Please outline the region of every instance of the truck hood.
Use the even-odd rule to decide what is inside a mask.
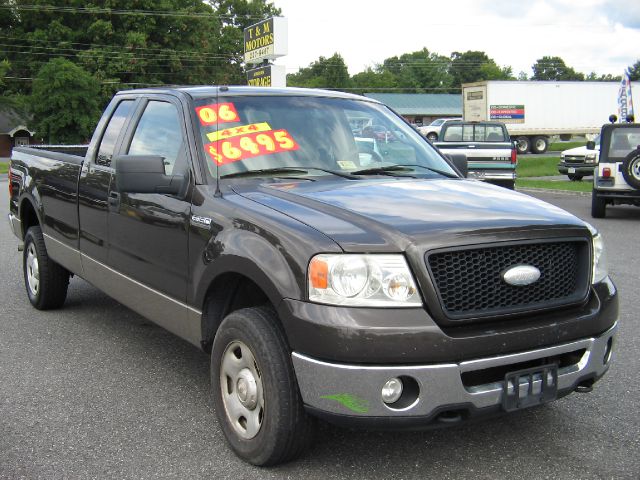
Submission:
[[[548,230],[555,228],[585,228],[585,223],[562,209],[526,195],[485,183],[467,180],[379,179],[350,181],[341,179],[312,182],[304,181],[252,184],[236,184],[233,188],[237,193],[303,222],[333,239],[346,251],[405,251],[409,245],[440,245],[454,241],[460,242],[459,236],[478,236],[502,239],[505,232],[528,232],[523,238],[531,237],[530,229]]]
[[[590,153],[599,153],[600,147],[598,144],[594,150],[590,150],[585,147],[587,146],[582,146],[569,149],[562,151],[562,156],[585,156]]]

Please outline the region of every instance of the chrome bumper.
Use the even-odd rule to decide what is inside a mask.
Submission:
[[[558,392],[569,392],[575,389],[580,382],[602,376],[609,367],[611,360],[609,340],[613,338],[617,329],[617,324],[600,336],[542,349],[455,363],[427,365],[395,366],[371,366],[334,364],[314,359],[294,351],[292,358],[302,398],[305,404],[317,410],[333,414],[367,417],[428,417],[447,407],[466,404],[479,409],[501,406],[503,399],[503,381],[496,381],[482,385],[465,386],[462,379],[462,373],[514,365],[513,370],[519,370],[518,364],[583,350],[584,354],[577,363],[559,368],[557,382]],[[390,378],[404,376],[413,378],[419,386],[419,396],[413,404],[401,409],[393,409],[381,400],[381,389]]]
[[[12,231],[18,238],[22,239],[22,234],[21,221],[16,216],[11,213],[8,214],[8,218],[11,228]]]

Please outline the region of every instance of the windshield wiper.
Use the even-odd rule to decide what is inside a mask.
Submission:
[[[413,169],[416,167],[422,168],[449,178],[459,178],[458,176],[453,173],[448,172],[437,169],[430,167],[425,166],[416,164],[399,164],[396,166],[405,167],[409,167]]]
[[[236,172],[223,175],[219,178],[246,177],[264,174],[276,174],[281,173],[304,174],[309,172],[309,170],[316,170],[325,172],[345,178],[354,179],[358,179],[353,175],[333,170],[313,167],[295,167],[277,167],[266,169],[258,169]]]
[[[376,167],[352,171],[351,174],[354,175],[386,175],[400,177],[404,177],[417,178],[411,175],[398,175],[393,172],[408,171],[412,169],[405,166],[397,165],[391,165],[389,166]]]

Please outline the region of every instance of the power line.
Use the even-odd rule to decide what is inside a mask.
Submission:
[[[206,12],[172,11],[150,10],[123,10],[95,7],[64,7],[45,5],[10,5],[6,6],[0,6],[0,9],[8,10],[48,12],[54,12],[78,14],[96,14],[119,15],[133,15],[148,16],[171,17],[204,18],[210,18],[243,19],[254,19],[261,20],[265,19],[264,15],[222,15],[214,11]]]

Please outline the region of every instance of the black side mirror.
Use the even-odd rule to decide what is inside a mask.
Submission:
[[[588,141],[586,145],[586,148],[589,150],[595,150],[595,141]]]
[[[174,195],[182,195],[188,179],[183,175],[165,175],[164,157],[160,156],[144,155],[122,155],[114,158],[115,164],[116,188],[121,193],[158,193]]]
[[[461,176],[466,178],[468,174],[468,162],[467,158],[465,154],[447,154],[446,156],[451,162],[461,175]]]

